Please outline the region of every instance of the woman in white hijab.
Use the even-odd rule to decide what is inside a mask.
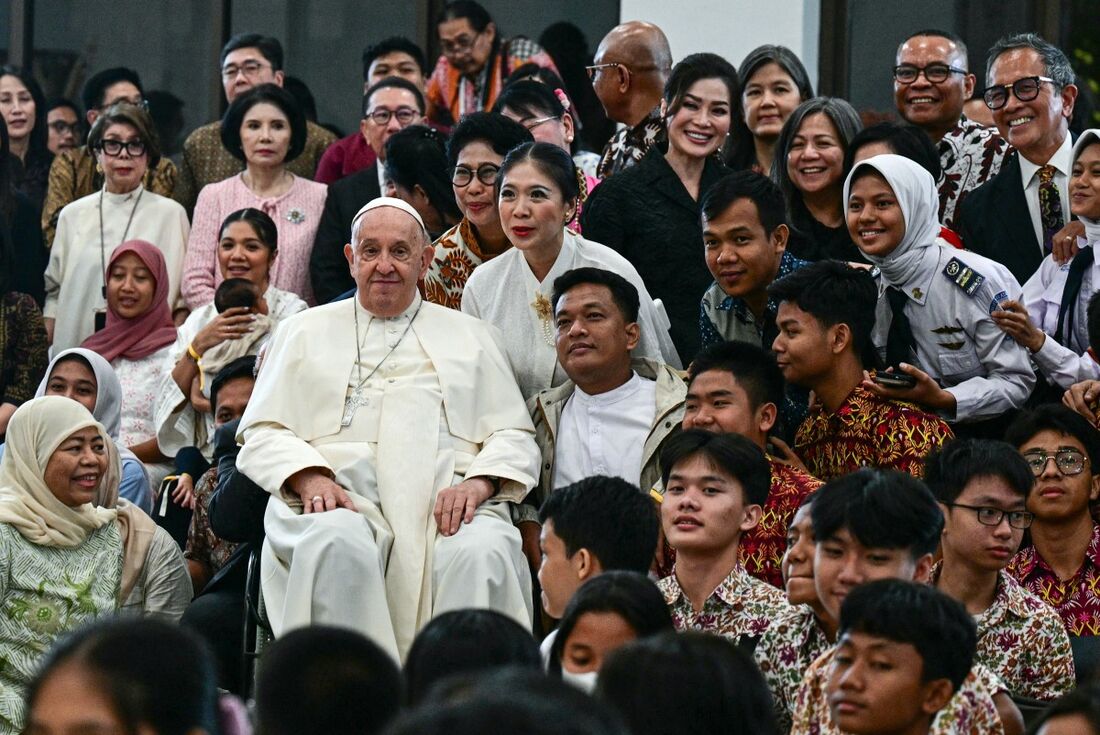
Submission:
[[[0,657],[5,664],[0,675],[0,732],[22,732],[23,718],[23,689],[55,639],[90,619],[126,608],[177,619],[191,594],[184,560],[169,536],[133,505],[117,498],[117,453],[104,427],[78,402],[51,395],[29,401],[16,410],[8,427],[6,450],[0,464],[0,605]],[[175,569],[163,562],[174,551]]]
[[[109,437],[116,443],[121,464],[119,495],[148,513],[152,512],[152,489],[151,479],[145,466],[128,448],[118,445],[123,397],[121,384],[112,366],[99,354],[83,348],[72,348],[60,352],[53,357],[34,396],[59,395],[71,398],[84,405],[105,428]]]
[[[938,197],[932,176],[917,163],[895,154],[877,155],[855,165],[845,182],[846,219],[850,235],[865,257],[879,269],[879,297],[874,342],[889,366],[912,377],[916,384],[909,388],[887,387],[865,380],[865,387],[886,398],[912,401],[938,413],[953,422],[970,422],[994,418],[1023,405],[1036,381],[1025,349],[1003,333],[990,316],[1005,301],[1020,297],[1020,286],[1005,266],[981,256],[953,248],[939,238]]]
[[[1100,365],[1090,351],[1088,308],[1090,299],[1100,288],[1100,264],[1095,257],[1095,251],[1100,242],[1100,129],[1089,129],[1079,137],[1074,147],[1069,185],[1071,212],[1085,228],[1084,242],[1077,241],[1081,248],[1071,261],[1060,263],[1048,254],[1034,275],[1024,284],[1022,302],[1007,302],[993,316],[1002,329],[1027,348],[1042,374],[1063,390],[1080,381],[1100,379]]]

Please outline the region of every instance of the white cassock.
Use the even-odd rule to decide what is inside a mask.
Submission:
[[[373,318],[355,298],[307,310],[278,326],[238,433],[244,444],[237,467],[282,502],[268,503],[262,564],[262,589],[275,634],[316,622],[359,630],[401,660],[418,630],[436,614],[460,608],[489,608],[506,614],[527,628],[533,616],[530,573],[509,510],[537,483],[539,458],[533,427],[494,328],[466,315],[416,299],[398,318]],[[432,512],[438,492],[470,476],[500,477],[500,493],[477,509],[474,520],[449,538],[438,534]],[[350,495],[359,513],[343,509],[305,515],[295,494],[282,488],[287,477],[311,466],[327,469]],[[363,388],[364,402],[344,427],[345,399],[377,367]],[[355,318],[358,313],[361,360],[357,366]]]

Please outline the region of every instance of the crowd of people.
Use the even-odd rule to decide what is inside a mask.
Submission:
[[[867,125],[847,100],[817,95],[801,60],[785,46],[760,45],[737,65],[713,52],[676,57],[660,27],[637,20],[614,27],[591,54],[575,26],[555,23],[539,41],[505,35],[475,0],[452,0],[435,21],[442,54],[434,64],[407,38],[383,38],[364,50],[360,129],[343,138],[317,122],[274,37],[235,35],[220,52],[226,115],[189,133],[175,161],[162,146],[136,69],[100,69],[86,80],[80,102],[46,99],[30,71],[0,67],[0,733],[124,732],[157,735],[482,733],[656,735],[679,733],[1100,735],[1100,264],[1100,132],[1076,106],[1080,83],[1065,52],[1032,32],[999,39],[981,65],[954,33],[927,28],[899,38],[893,74],[897,121]]]

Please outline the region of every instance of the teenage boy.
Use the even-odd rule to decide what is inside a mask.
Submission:
[[[965,681],[975,659],[976,637],[975,624],[961,604],[927,585],[890,579],[872,582],[853,590],[841,606],[838,648],[825,686],[831,718],[843,732],[855,735],[928,735],[936,714],[944,708]]]
[[[862,584],[881,579],[927,582],[943,525],[943,514],[926,485],[904,472],[864,469],[825,484],[817,492],[810,512],[815,540],[814,581],[819,600],[830,616],[839,621],[841,605],[848,593]],[[1005,695],[994,702],[994,693],[1003,688],[991,672],[977,665],[933,723],[932,733],[999,733],[1003,731],[1000,707],[1005,707],[1003,717],[1023,729],[1019,713]],[[825,687],[826,680],[838,652],[835,648],[820,656],[807,670],[795,704],[792,733],[840,734],[841,730],[830,714]]]
[[[1075,687],[1073,658],[1066,630],[1056,612],[1003,571],[1013,557],[1034,517],[1025,507],[1034,479],[1027,463],[1011,445],[1000,441],[969,439],[951,442],[927,459],[925,479],[940,505],[945,521],[941,539],[942,561],[932,569],[932,584],[964,605],[977,622],[978,638],[977,661],[996,674],[1014,696],[1051,702]]]
[[[724,342],[707,347],[694,359],[690,368],[683,422],[683,429],[700,429],[714,433],[735,433],[749,439],[761,450],[767,452],[770,432],[776,424],[779,407],[784,399],[784,382],[773,355],[765,349],[746,342]],[[758,524],[742,535],[740,544],[741,562],[746,572],[779,588],[783,587],[780,561],[786,547],[787,532],[796,511],[803,502],[822,483],[799,467],[766,454],[770,469],[770,489]]]
[[[784,592],[747,574],[739,563],[739,537],[759,522],[770,484],[770,469],[762,451],[748,439],[736,434],[715,434],[693,428],[670,439],[661,456],[665,493],[661,508],[661,524],[666,538],[677,555],[673,573],[658,582],[677,629],[719,634],[751,649],[772,619],[789,608]]]
[[[820,261],[804,268],[774,283],[768,291],[779,303],[777,323],[780,331],[772,346],[786,381],[813,391],[817,399],[795,435],[795,450],[813,475],[827,482],[866,466],[897,469],[919,477],[923,471],[923,462],[928,453],[954,435],[945,421],[910,403],[878,396],[862,386],[866,372],[874,363],[874,346],[870,335],[874,327],[877,290],[869,273],[836,261]]]
[[[1100,455],[1096,430],[1080,415],[1061,405],[1048,404],[1022,415],[1008,428],[1005,439],[1021,452],[1035,478],[1035,485],[1028,499],[1027,510],[1035,515],[1030,530],[1031,545],[1021,550],[1008,564],[1007,572],[1058,612],[1071,638],[1097,636],[1100,632],[1100,529],[1090,513],[1090,504],[1097,499]]]

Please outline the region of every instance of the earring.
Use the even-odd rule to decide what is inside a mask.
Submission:
[[[101,163],[97,162],[95,166],[95,169],[97,173],[102,174],[103,172],[103,168]]]

